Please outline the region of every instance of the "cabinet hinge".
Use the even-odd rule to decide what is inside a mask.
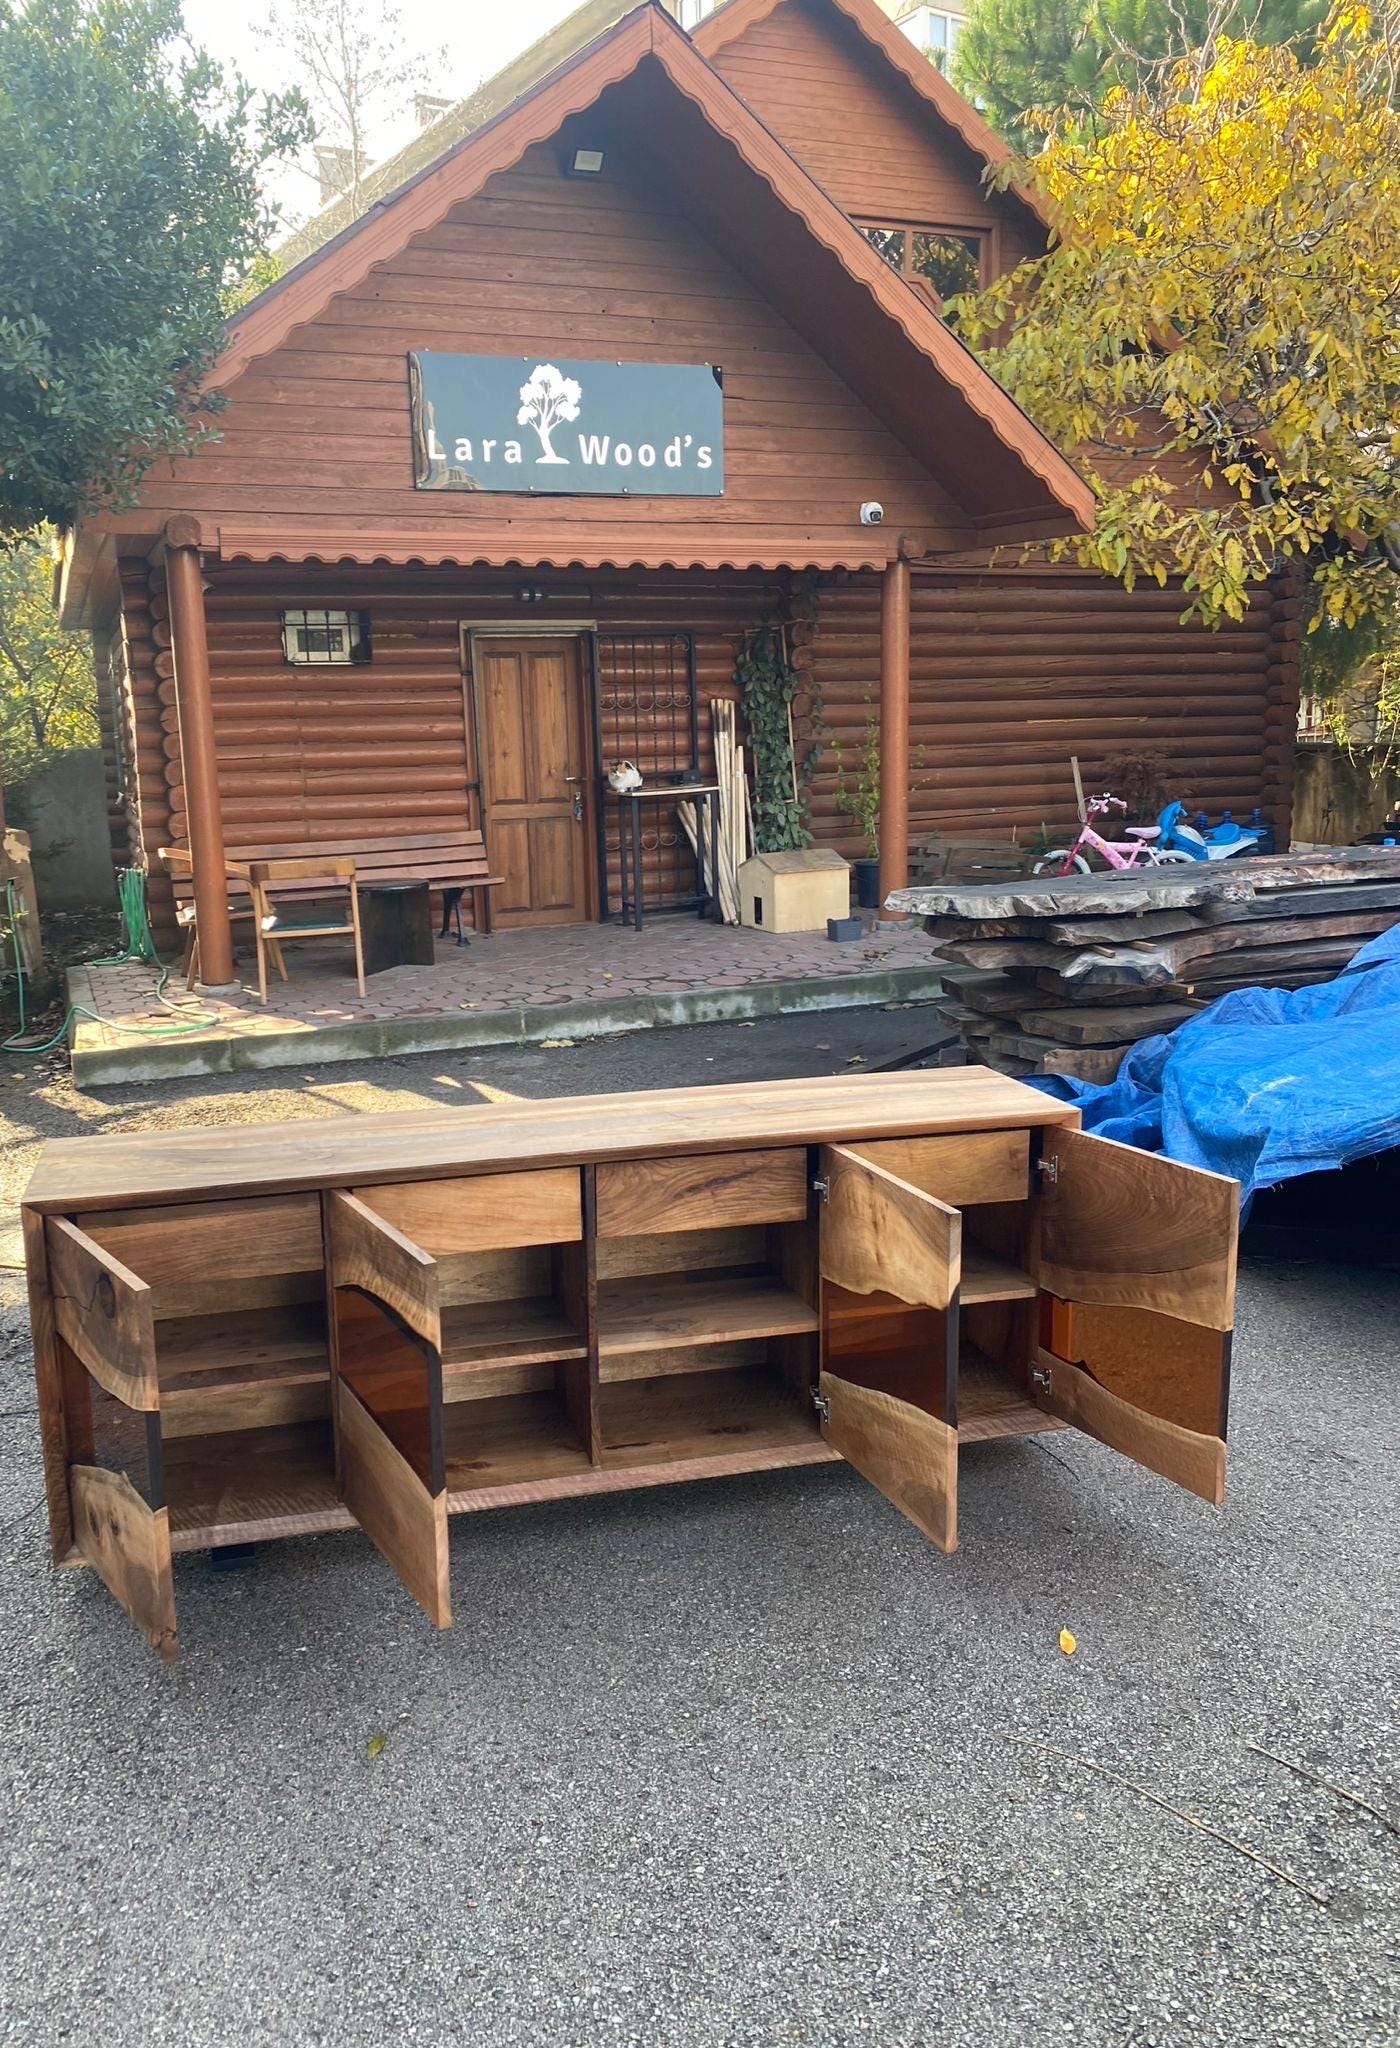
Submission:
[[[1040,1158],[1037,1162],[1038,1169],[1043,1178],[1050,1183],[1057,1183],[1059,1179],[1059,1159],[1054,1156],[1046,1156]]]
[[[1053,1390],[1053,1372],[1051,1368],[1037,1365],[1030,1368],[1029,1379],[1032,1387],[1041,1391],[1048,1393]]]
[[[829,1179],[825,1177],[816,1177],[812,1183],[812,1190],[823,1203],[829,1201],[830,1187]]]
[[[830,1419],[830,1402],[828,1397],[818,1390],[814,1390],[812,1397],[813,1405],[822,1422]]]

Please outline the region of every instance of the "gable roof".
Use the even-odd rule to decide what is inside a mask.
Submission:
[[[856,32],[870,49],[907,85],[940,124],[951,131],[980,160],[986,173],[999,171],[1016,161],[1015,153],[928,57],[924,56],[875,0],[814,0]],[[792,0],[725,0],[692,31],[692,42],[709,60]],[[1015,182],[1007,188],[1009,196],[1024,206],[1044,228],[1049,220],[1037,195],[1028,187]]]
[[[655,131],[658,150],[672,151],[680,134],[717,183],[747,183],[746,203],[716,209],[706,201],[706,176],[686,177],[686,203],[699,225],[755,274],[783,311],[921,461],[952,484],[977,527],[996,540],[1041,537],[1092,521],[1092,495],[1077,473],[919,295],[893,273],[869,242],[709,64],[661,6],[645,0],[548,78],[382,202],[240,311],[208,383],[221,389],[423,231],[598,99],[644,72],[672,98],[680,124]]]
[[[439,160],[464,137],[497,116],[636,5],[636,0],[582,0],[565,18],[400,147],[394,154],[372,167],[362,180],[363,212],[382,201]],[[288,235],[275,252],[290,270],[338,235],[357,218],[349,200],[342,197],[323,206],[308,222]]]

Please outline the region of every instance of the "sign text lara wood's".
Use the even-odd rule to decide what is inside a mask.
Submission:
[[[719,496],[723,493],[723,396],[720,370],[707,365],[598,362],[415,352],[409,358],[416,487],[426,490],[598,494]]]

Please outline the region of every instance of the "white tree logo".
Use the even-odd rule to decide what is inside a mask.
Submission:
[[[580,415],[581,386],[577,380],[564,376],[556,366],[546,363],[536,365],[527,381],[520,389],[521,406],[517,416],[517,424],[533,426],[541,442],[540,464],[568,465],[569,458],[558,453],[552,445],[551,435],[559,423],[575,421]]]

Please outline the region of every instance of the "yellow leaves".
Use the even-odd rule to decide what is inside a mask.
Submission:
[[[387,1746],[388,1736],[382,1733],[376,1733],[369,1738],[366,1744],[366,1756],[369,1761],[374,1761],[383,1753]]]
[[[1059,1634],[1059,1647],[1066,1656],[1072,1656],[1076,1653],[1078,1646],[1077,1640],[1073,1633],[1066,1627],[1062,1627]]]
[[[1400,238],[1400,109],[1385,88],[1386,42],[1369,7],[1341,0],[1315,61],[1305,67],[1293,48],[1222,40],[1201,80],[1189,62],[1138,91],[1115,90],[1091,134],[1051,131],[1030,172],[1063,228],[1050,255],[978,299],[963,320],[963,333],[975,346],[999,338],[988,364],[1050,436],[1075,456],[1100,501],[1097,530],[1061,551],[1122,580],[1182,581],[1193,613],[1210,625],[1246,616],[1250,586],[1290,556],[1308,558],[1327,579],[1327,617],[1359,618],[1376,602],[1365,550],[1396,523],[1400,422],[1400,325],[1396,316],[1395,249]],[[1345,556],[1326,545],[1336,535],[1357,551]]]

